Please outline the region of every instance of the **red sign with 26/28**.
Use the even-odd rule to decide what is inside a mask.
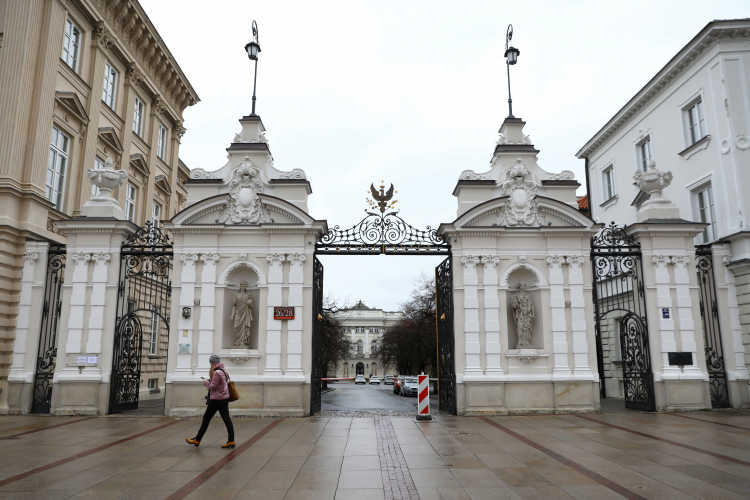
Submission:
[[[274,319],[279,320],[283,320],[294,319],[295,315],[295,307],[274,307]]]

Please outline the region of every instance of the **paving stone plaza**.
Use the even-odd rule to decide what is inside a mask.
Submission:
[[[750,497],[750,414],[744,411],[678,413],[619,413],[489,417],[438,416],[432,421],[417,422],[414,418],[381,416],[353,418],[234,418],[237,449],[222,450],[225,430],[218,421],[211,426],[199,448],[185,444],[185,437],[195,435],[200,419],[157,417],[98,417],[0,416],[0,499],[57,499],[70,498],[160,500],[165,499],[425,499],[538,499],[563,498],[594,499],[734,499]]]

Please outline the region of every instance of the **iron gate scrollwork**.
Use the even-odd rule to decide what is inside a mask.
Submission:
[[[696,246],[696,266],[700,295],[700,309],[704,338],[706,364],[709,377],[709,385],[712,408],[729,408],[730,404],[726,370],[718,312],[712,250],[710,245]]]
[[[124,242],[121,248],[120,276],[118,289],[117,313],[115,322],[113,362],[111,380],[109,412],[114,413],[137,409],[140,388],[141,362],[143,355],[143,338],[146,333],[159,336],[162,331],[169,331],[172,286],[170,276],[173,263],[173,246],[166,231],[148,221],[145,226],[140,228]]]
[[[62,245],[50,245],[47,260],[44,296],[40,332],[32,398],[31,413],[49,413],[51,408],[52,384],[56,363],[58,334],[62,305],[62,297],[61,292],[64,279],[64,274],[66,259],[66,247]]]
[[[311,385],[310,412],[311,416],[320,411],[321,407],[322,387],[322,376],[323,372],[322,361],[322,333],[323,295],[323,280],[324,268],[317,256],[313,256],[313,297],[312,340],[311,344],[312,358]]]
[[[593,302],[601,398],[606,398],[605,373],[603,347],[603,328],[608,328],[607,332],[612,334],[611,338],[620,343],[624,395],[627,408],[655,411],[654,385],[651,363],[641,249],[639,244],[621,227],[612,222],[591,238],[591,256],[593,271]],[[615,324],[619,321],[619,332],[604,325],[611,320]]]
[[[455,390],[456,384],[454,350],[455,343],[454,334],[452,256],[449,255],[436,269],[436,315],[438,370],[438,393],[439,409],[455,415],[457,410]]]

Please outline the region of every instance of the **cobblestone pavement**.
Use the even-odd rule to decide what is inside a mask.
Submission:
[[[30,416],[0,416],[0,499],[60,499],[67,498],[160,500],[167,499],[332,499],[543,499],[554,498],[607,499],[727,499],[750,498],[750,411],[669,414],[625,413],[483,417],[436,416],[435,420],[418,422],[411,416],[380,414],[351,417],[318,416],[311,418],[267,419],[235,418],[237,449],[220,449],[227,435],[220,419],[213,421],[199,448],[187,445],[184,440],[196,434],[200,419],[150,418],[97,418]]]

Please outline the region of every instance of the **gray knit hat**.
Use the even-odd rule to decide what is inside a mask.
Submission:
[[[209,358],[209,362],[215,364],[217,364],[221,362],[221,359],[220,355],[216,354],[214,354]]]

